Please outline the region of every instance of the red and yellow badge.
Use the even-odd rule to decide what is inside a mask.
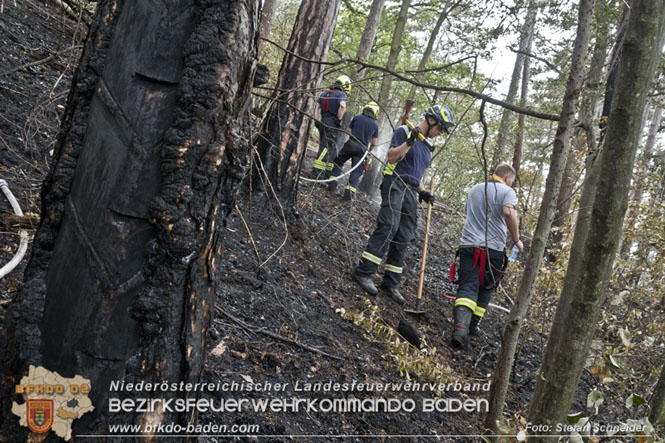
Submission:
[[[45,433],[52,427],[54,418],[54,401],[50,399],[29,399],[27,402],[27,423],[30,430],[36,433]]]

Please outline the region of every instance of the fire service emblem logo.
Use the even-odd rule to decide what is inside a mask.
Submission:
[[[45,399],[30,399],[26,401],[27,407],[27,423],[30,430],[36,433],[44,433],[50,430],[53,424],[54,412],[54,401]]]

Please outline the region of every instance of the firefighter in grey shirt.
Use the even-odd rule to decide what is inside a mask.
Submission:
[[[515,171],[509,164],[503,163],[496,168],[494,173],[487,183],[481,183],[474,186],[469,193],[466,204],[466,218],[460,246],[457,252],[459,259],[459,268],[458,277],[454,282],[459,285],[453,311],[455,325],[450,343],[457,348],[467,349],[469,332],[474,333],[488,306],[495,287],[501,279],[507,260],[505,252],[507,231],[511,233],[512,241],[522,253],[523,245],[519,238],[519,224],[516,212],[517,197],[511,186],[515,178]],[[455,274],[453,269],[451,277]]]

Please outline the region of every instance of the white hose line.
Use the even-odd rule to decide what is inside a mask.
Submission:
[[[0,270],[0,279],[4,278],[11,271],[21,262],[27,250],[28,244],[28,234],[27,230],[23,229],[20,232],[20,242],[19,247],[14,257],[4,266]],[[24,215],[17,200],[11,192],[6,181],[1,179],[0,180],[0,187],[13,209],[15,214],[22,217]]]
[[[369,152],[369,145],[368,143],[365,153],[358,163],[347,172],[337,177],[323,180],[309,179],[301,176],[300,179],[304,181],[316,183],[323,183],[335,181],[349,174],[354,170],[360,166],[361,166],[364,160]]]

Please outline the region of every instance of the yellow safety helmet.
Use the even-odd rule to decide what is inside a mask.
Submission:
[[[350,92],[351,88],[351,80],[348,76],[344,75],[340,75],[335,81],[335,85],[339,84],[345,93],[346,92]]]
[[[362,111],[363,114],[373,118],[376,120],[378,117],[379,111],[379,107],[377,103],[373,102],[368,102],[364,107]]]

